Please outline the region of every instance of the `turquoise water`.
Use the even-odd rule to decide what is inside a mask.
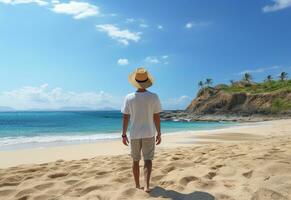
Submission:
[[[0,150],[36,147],[41,147],[59,145],[85,143],[95,142],[101,140],[116,139],[120,137],[121,133],[121,113],[117,111],[67,111],[65,112],[4,112],[0,113]],[[161,125],[163,133],[175,132],[185,130],[202,130],[222,128],[234,125],[234,123],[224,122],[183,122],[163,121]]]

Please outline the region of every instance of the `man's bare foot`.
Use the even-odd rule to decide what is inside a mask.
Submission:
[[[150,192],[150,188],[148,187],[144,187],[143,190],[148,193]]]
[[[136,185],[137,190],[138,189],[141,189],[140,185]]]

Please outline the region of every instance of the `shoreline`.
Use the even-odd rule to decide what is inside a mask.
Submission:
[[[291,119],[291,114],[254,114],[237,114],[231,113],[225,114],[227,113],[221,114],[198,114],[192,113],[182,110],[174,110],[172,111],[165,111],[161,113],[161,120],[166,121],[189,121],[193,122],[198,121],[205,122],[203,121],[214,122],[257,122],[270,121],[284,119]]]
[[[1,138],[0,144],[6,143],[6,145],[0,145],[0,152],[5,151],[9,151],[31,149],[48,148],[74,145],[89,144],[99,143],[102,142],[115,141],[120,139],[120,132],[108,133],[89,133],[81,134],[84,132],[79,132],[78,134],[74,133],[70,134],[66,133],[60,134],[42,135],[34,136],[26,137],[28,136],[9,137],[5,137]],[[190,127],[180,130],[175,130],[172,128],[164,128],[166,129],[164,133],[165,135],[178,134],[189,131],[193,132],[218,130],[237,126],[241,125],[239,123],[231,122],[223,122],[213,127],[210,123],[208,127],[196,127],[190,128]],[[177,123],[184,123],[182,122],[174,122]],[[8,146],[7,143],[11,143]],[[209,122],[212,123],[217,123],[215,122]],[[242,125],[245,123],[241,123]]]
[[[4,168],[27,164],[38,164],[60,160],[76,160],[86,158],[92,158],[98,156],[125,155],[130,153],[129,147],[124,146],[119,139],[113,139],[115,140],[101,141],[91,143],[77,144],[73,144],[58,146],[38,148],[19,149],[15,150],[0,151],[0,168]],[[246,134],[251,140],[268,136],[268,134],[259,134],[257,129],[279,123],[287,121],[291,122],[291,120],[277,120],[273,121],[255,122],[239,124],[234,126],[209,130],[181,131],[163,134],[163,141],[161,145],[156,148],[159,149],[165,149],[183,146],[197,146],[209,143],[227,142],[231,141],[235,142],[244,140],[248,141],[244,134]],[[219,135],[218,139],[211,139],[211,135]],[[229,133],[237,134],[237,136],[230,136]],[[230,138],[236,138],[233,140]]]

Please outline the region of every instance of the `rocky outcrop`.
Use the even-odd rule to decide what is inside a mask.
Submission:
[[[227,92],[219,87],[211,88],[212,87],[202,89],[198,92],[197,96],[189,105],[186,110],[188,113],[197,114],[214,114],[218,115],[227,114],[245,115],[262,114],[272,114],[272,106],[274,102],[279,99],[283,100],[287,102],[291,102],[291,91],[279,91],[268,93],[252,94],[243,92],[239,93],[235,93]],[[291,110],[281,110],[280,113],[283,114],[290,114]]]

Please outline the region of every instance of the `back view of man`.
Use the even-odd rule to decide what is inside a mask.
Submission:
[[[146,88],[150,87],[153,83],[153,79],[151,75],[143,68],[139,68],[129,76],[129,81],[133,86],[137,88],[137,91],[126,96],[124,104],[121,110],[123,114],[123,127],[122,140],[124,145],[128,145],[129,141],[126,134],[129,121],[129,119],[131,123],[130,132],[130,136],[131,156],[133,160],[133,165],[132,167],[136,188],[140,188],[139,178],[140,174],[139,166],[139,162],[141,158],[141,151],[144,159],[144,169],[145,185],[144,189],[146,192],[150,192],[149,185],[152,168],[152,161],[154,156],[155,144],[157,145],[161,143],[160,118],[159,114],[161,111],[161,105],[158,97],[155,93],[149,92]],[[157,132],[156,139],[155,136],[156,130]]]

